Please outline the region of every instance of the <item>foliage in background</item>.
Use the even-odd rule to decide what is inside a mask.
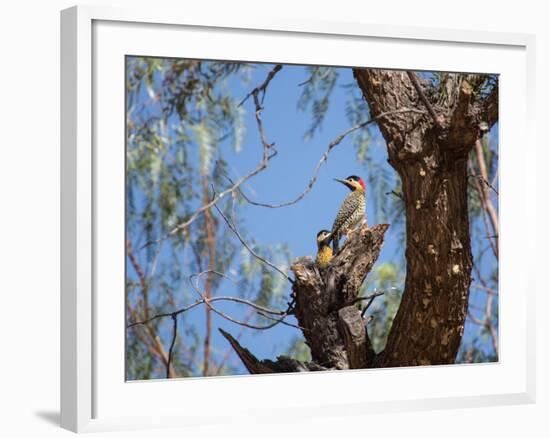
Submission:
[[[242,149],[245,130],[243,108],[239,106],[238,96],[231,96],[228,87],[229,77],[236,76],[244,83],[248,83],[252,66],[238,63],[220,63],[191,60],[127,57],[127,172],[126,176],[127,206],[126,228],[131,254],[136,263],[127,263],[127,306],[128,320],[133,321],[188,305],[198,298],[189,283],[189,275],[213,268],[217,272],[235,271],[240,295],[264,305],[279,305],[283,298],[283,285],[280,277],[243,251],[232,233],[213,216],[202,215],[186,229],[159,244],[140,249],[144,243],[157,240],[188,219],[193,212],[210,199],[212,183],[219,191],[230,185],[225,177],[227,164],[223,155],[223,146],[229,146],[237,152]],[[149,323],[150,329],[140,326],[127,331],[127,379],[164,378],[164,364],[170,337],[170,322],[159,319]],[[204,371],[205,345],[194,322],[183,325],[176,347],[173,363],[175,375],[201,375]],[[284,266],[289,266],[290,255],[283,244],[272,248],[249,240],[254,250]],[[211,352],[216,366],[223,366],[213,373],[232,372],[218,352]],[[224,281],[217,274],[209,277],[211,294],[215,295]],[[226,215],[233,215],[232,203],[224,203],[222,208]],[[209,226],[216,243],[209,248]]]
[[[195,301],[197,296],[189,282],[189,275],[211,269],[234,278],[234,282],[210,273],[202,279],[202,284],[212,297],[226,290],[264,306],[285,308],[289,289],[283,278],[250,255],[216,214],[204,214],[182,231],[156,245],[140,248],[147,242],[159,240],[212,198],[212,184],[219,192],[230,185],[225,175],[229,173],[225,150],[242,151],[246,128],[244,107],[239,105],[242,96],[231,95],[230,81],[239,81],[251,88],[250,79],[256,65],[231,62],[210,62],[194,60],[128,57],[126,68],[127,116],[127,169],[126,184],[127,206],[127,321],[142,320],[157,313],[174,311]],[[487,202],[476,178],[472,177],[468,193],[475,267],[468,321],[458,360],[462,362],[481,362],[497,360],[495,338],[498,334],[498,261],[489,244],[492,237],[488,231]],[[364,166],[369,180],[368,202],[374,207],[375,217],[369,218],[369,223],[391,223],[392,238],[405,243],[404,209],[399,178],[385,163],[385,154],[373,152],[386,149],[377,127],[373,124],[353,132],[351,139],[358,162]],[[347,96],[344,111],[351,127],[369,119],[369,108],[354,83],[345,83],[340,69],[329,67],[308,67],[309,79],[301,84],[301,94],[297,102],[298,109],[311,114],[311,124],[305,127],[304,140],[312,140],[322,129],[334,90],[344,89]],[[204,318],[183,317],[171,365],[175,376],[230,374],[235,372],[227,350],[219,351],[209,340],[213,327],[208,323],[209,309],[203,308]],[[375,351],[382,349],[402,294],[406,269],[404,251],[397,251],[392,263],[379,263],[363,286],[363,294],[382,289],[386,294],[374,301],[367,314],[373,317],[368,329]],[[126,362],[128,379],[164,378],[171,326],[169,319],[158,319],[147,325],[127,330]],[[286,271],[294,256],[284,241],[271,245],[262,244],[246,233],[245,203],[238,197],[219,204],[224,214],[235,219],[239,229],[256,252]],[[491,132],[483,141],[481,156],[473,150],[470,158],[473,175],[480,175],[485,165],[491,200],[498,212],[498,141]],[[301,360],[309,360],[309,350],[299,335],[288,340],[287,354]],[[444,92],[449,77],[444,73],[423,74],[419,76]],[[242,319],[251,323],[263,319],[252,312],[240,309]],[[492,83],[477,85],[475,93],[485,93]]]

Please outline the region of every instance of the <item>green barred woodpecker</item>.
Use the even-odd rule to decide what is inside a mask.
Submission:
[[[332,258],[333,253],[331,248],[329,244],[330,242],[328,238],[330,237],[331,233],[329,230],[320,230],[317,235],[317,242],[318,250],[316,258],[316,263],[319,268],[322,269],[326,268],[330,262]]]
[[[333,224],[330,238],[333,244],[333,251],[335,255],[339,249],[339,242],[341,237],[346,235],[365,219],[366,221],[366,215],[365,211],[366,203],[365,190],[366,192],[366,186],[362,178],[352,175],[343,180],[339,179],[334,180],[343,184],[351,190],[344,200],[338,212]]]

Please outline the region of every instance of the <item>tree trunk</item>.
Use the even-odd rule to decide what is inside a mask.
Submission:
[[[446,75],[442,88],[446,91],[437,95],[431,94],[431,102],[425,94],[429,89],[420,83],[414,73],[363,69],[354,69],[354,75],[369,105],[372,116],[405,108],[426,109],[426,114],[409,113],[391,114],[380,119],[379,126],[386,141],[390,163],[400,175],[406,211],[406,250],[407,272],[403,297],[389,334],[385,349],[376,360],[376,366],[383,367],[454,363],[461,341],[467,309],[472,266],[467,199],[467,176],[466,167],[468,154],[481,133],[479,127],[482,121],[489,127],[497,118],[496,93],[481,101],[474,91],[482,77],[478,75]]]
[[[472,262],[466,192],[467,187],[466,162],[465,158],[453,162],[450,168],[424,170],[423,165],[408,166],[400,172],[406,209],[406,244],[407,272],[403,297],[388,338],[384,353],[380,358],[379,366],[398,366],[454,363],[463,332],[467,309]],[[421,178],[417,177],[423,169],[426,174]]]

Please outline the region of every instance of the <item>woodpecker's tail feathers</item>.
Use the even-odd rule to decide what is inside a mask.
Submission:
[[[340,236],[338,232],[337,231],[332,233],[331,234],[331,238],[333,250],[333,254],[337,254],[339,250],[339,244]],[[330,242],[331,241],[327,242],[330,243]]]

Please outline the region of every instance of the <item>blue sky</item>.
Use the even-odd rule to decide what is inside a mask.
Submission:
[[[279,154],[270,161],[268,169],[246,182],[242,188],[252,200],[270,203],[277,203],[292,200],[305,189],[317,163],[331,141],[351,126],[344,110],[350,92],[341,85],[354,82],[351,69],[341,69],[338,83],[331,96],[330,106],[321,130],[310,141],[304,142],[304,134],[311,123],[311,113],[297,110],[297,101],[303,89],[298,85],[310,77],[306,68],[298,66],[285,66],[270,84],[265,98],[262,116],[267,139],[276,145]],[[311,191],[303,200],[292,206],[274,209],[245,205],[239,209],[239,217],[243,219],[247,234],[260,243],[274,245],[282,242],[287,244],[293,257],[316,254],[315,234],[321,229],[331,227],[335,214],[347,192],[346,188],[332,179],[355,174],[367,179],[368,169],[357,160],[354,146],[349,135],[332,151],[327,162],[321,167],[317,182]],[[253,101],[249,99],[244,105],[246,130],[242,150],[237,153],[227,141],[221,146],[224,158],[228,161],[230,174],[236,179],[257,166],[262,157],[262,148],[255,122]],[[265,332],[245,329],[240,342],[260,358],[272,358],[285,353],[291,338],[300,334],[299,330],[280,325]],[[378,263],[389,261],[400,263],[403,259],[404,249],[398,236],[399,229],[390,227]],[[272,65],[258,65],[251,75],[250,83],[244,84],[236,78],[229,81],[229,89],[234,96],[244,96],[256,85],[263,81]],[[385,143],[376,126],[371,125],[370,157],[395,175],[394,171],[386,162],[387,156]],[[204,310],[200,308],[185,314],[185,323],[198,325],[200,331],[204,326]],[[215,330],[213,336],[213,347],[223,356],[229,347],[225,339]],[[221,327],[236,335],[242,329],[214,315],[214,328]],[[376,217],[371,192],[367,186],[367,213],[369,225],[374,225]],[[234,284],[224,281],[217,292],[221,295],[237,295]],[[242,309],[228,304],[221,307],[242,317]],[[477,335],[477,327],[466,326],[465,338]],[[486,257],[481,268],[483,272],[491,272],[490,259]],[[244,371],[238,359],[234,355],[231,362]],[[472,302],[476,304],[478,294],[472,294]],[[497,139],[497,129],[492,132],[493,140]]]

